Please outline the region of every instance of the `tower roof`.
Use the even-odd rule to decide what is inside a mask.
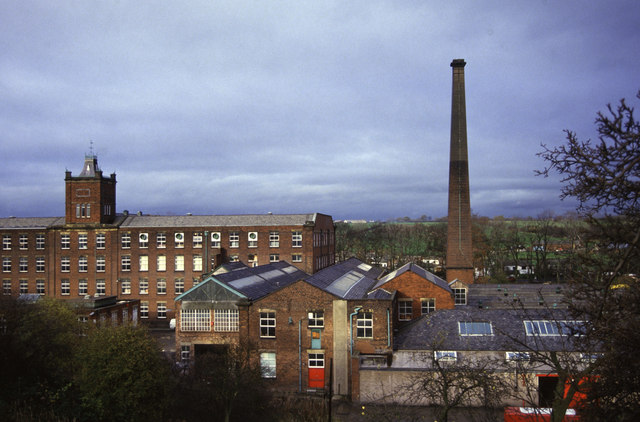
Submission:
[[[82,171],[79,175],[79,177],[95,177],[96,171],[100,171],[98,164],[97,156],[92,154],[85,155],[85,159]]]

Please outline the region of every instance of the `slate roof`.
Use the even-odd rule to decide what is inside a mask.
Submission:
[[[564,284],[504,284],[500,285],[492,284],[472,284],[468,286],[467,302],[467,306],[488,309],[501,309],[526,308],[530,309],[541,308],[566,308],[567,306],[564,299],[570,288],[568,285]]]
[[[317,272],[312,276],[306,279],[307,282],[316,287],[343,299],[391,299],[393,295],[385,291],[369,294],[382,272],[379,268],[366,264],[355,258],[350,258],[347,260],[333,265]]]
[[[209,276],[206,280],[176,298],[175,301],[197,301],[234,300],[233,297],[242,298],[249,300],[257,300],[273,292],[305,278],[308,274],[294,266],[284,261],[253,267],[248,267],[234,271]],[[225,287],[226,291],[220,290],[215,284]],[[224,299],[217,298],[216,294],[224,294]],[[228,292],[232,292],[231,297]]]
[[[529,347],[541,350],[558,351],[571,350],[570,338],[562,336],[525,336],[524,320],[553,320],[557,321],[571,319],[565,310],[511,310],[499,309],[487,310],[469,307],[462,307],[454,309],[441,310],[424,316],[402,327],[394,337],[394,350],[433,350],[433,345],[437,343],[440,350],[464,351],[527,351]],[[458,330],[458,322],[490,322],[493,330],[493,335],[482,335],[460,336]]]
[[[0,229],[45,229],[54,225],[64,224],[64,217],[11,217],[7,218],[0,218]]]
[[[260,214],[238,215],[194,215],[172,216],[142,215],[127,215],[120,227],[142,228],[149,227],[215,227],[270,226],[300,226],[306,224],[315,224],[317,213],[309,213],[307,214]]]
[[[380,279],[374,287],[374,289],[382,286],[386,283],[399,276],[405,273],[410,271],[416,274],[432,283],[441,288],[451,293],[452,291],[447,282],[434,274],[413,263],[409,263],[396,270],[388,274],[384,277]]]

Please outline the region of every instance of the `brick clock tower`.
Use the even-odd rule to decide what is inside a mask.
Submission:
[[[103,176],[98,166],[97,155],[90,154],[85,156],[84,166],[79,176],[72,176],[70,171],[65,172],[66,199],[65,204],[65,224],[107,224],[112,223],[115,217],[116,201],[116,176],[114,172],[108,178]]]
[[[448,204],[448,222],[446,268],[446,277],[449,282],[456,280],[466,283],[473,283],[474,277],[469,183],[466,116],[464,68],[466,64],[463,59],[454,59],[451,64],[453,72],[450,150],[449,191]]]

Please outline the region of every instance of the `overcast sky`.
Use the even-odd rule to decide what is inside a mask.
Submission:
[[[328,1],[23,1],[0,1],[0,216],[64,216],[64,170],[78,176],[91,141],[104,174],[117,173],[117,210],[155,214],[233,214],[323,212],[337,219],[446,216],[451,102],[451,60],[465,58],[467,119],[472,213],[488,216],[535,216],[548,209],[560,215],[575,205],[559,199],[559,179],[536,177],[533,170],[544,168],[540,144],[559,145],[565,141],[563,129],[574,129],[581,138],[595,138],[595,113],[624,97],[632,101],[640,86],[640,3],[636,1]]]

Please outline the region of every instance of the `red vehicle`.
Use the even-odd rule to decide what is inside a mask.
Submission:
[[[542,422],[551,421],[551,408],[518,407],[506,407],[504,413],[504,422]],[[574,409],[568,409],[563,420],[566,421],[580,421],[579,417]]]

